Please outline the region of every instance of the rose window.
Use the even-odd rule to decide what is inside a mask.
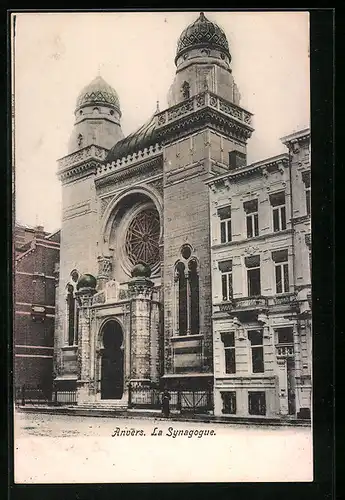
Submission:
[[[159,240],[160,230],[159,215],[156,209],[145,209],[137,214],[133,219],[129,225],[126,236],[125,248],[130,262],[134,265],[139,262],[143,262],[151,267],[159,261]]]

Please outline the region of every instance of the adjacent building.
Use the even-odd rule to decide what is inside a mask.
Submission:
[[[29,227],[17,224],[14,229],[14,321],[13,338],[14,360],[14,385],[17,397],[23,398],[23,391],[28,396],[50,399],[52,394],[53,372],[54,338],[55,304],[55,296],[57,280],[57,268],[59,261],[60,231],[51,234],[44,231],[44,227]]]
[[[309,416],[311,406],[311,266],[310,181],[310,130],[303,130],[282,139],[289,152],[249,165],[241,164],[231,156],[228,172],[209,181],[210,194],[213,325],[214,345],[215,415],[260,416]]]

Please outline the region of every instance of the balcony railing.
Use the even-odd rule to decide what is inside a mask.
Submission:
[[[284,358],[293,357],[294,355],[294,348],[292,344],[277,344],[276,347],[276,352],[277,358]]]
[[[269,306],[280,305],[292,305],[296,303],[296,295],[294,293],[290,294],[278,295],[271,297],[268,298],[268,304]]]
[[[252,123],[252,114],[240,107],[226,100],[221,98],[215,94],[208,92],[202,92],[156,115],[157,127],[164,126],[178,119],[182,116],[205,107],[210,107],[218,110],[250,127]]]
[[[293,307],[296,306],[297,308],[296,294],[286,294],[286,295],[266,297],[247,297],[235,298],[228,301],[224,301],[219,304],[220,311],[225,312],[236,310],[240,311],[243,310],[255,310],[266,309],[270,307],[277,306],[285,305]]]
[[[229,301],[223,302],[219,305],[221,311],[224,312],[230,311],[235,309],[238,310],[255,310],[266,309],[268,305],[268,299],[265,297],[245,297],[233,299]]]

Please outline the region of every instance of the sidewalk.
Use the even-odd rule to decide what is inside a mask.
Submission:
[[[125,410],[101,409],[85,409],[74,406],[33,405],[26,404],[24,407],[20,405],[16,407],[16,411],[20,412],[43,413],[55,415],[59,414],[63,415],[93,417],[124,418],[132,419],[161,420],[167,420],[159,410],[149,410],[129,409]],[[171,421],[177,421],[186,422],[190,421],[208,423],[221,423],[251,425],[300,426],[307,427],[311,427],[311,422],[307,420],[284,418],[246,417],[230,417],[216,416],[209,414],[181,414],[177,412],[171,412],[169,419]]]

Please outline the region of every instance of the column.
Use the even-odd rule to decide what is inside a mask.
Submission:
[[[287,379],[287,374],[286,359],[282,358],[277,360],[278,374],[278,388],[279,392],[280,414],[283,415],[288,415],[288,402]]]
[[[145,277],[134,277],[128,284],[131,297],[131,312],[132,316],[131,320],[131,356],[130,383],[134,382],[136,386],[141,386],[150,385],[151,379],[151,320],[151,302],[153,287],[154,283],[149,279]]]
[[[79,310],[78,333],[78,369],[77,392],[77,402],[78,404],[89,401],[90,397],[89,391],[90,379],[90,307],[92,303],[92,297],[96,292],[95,288],[86,287],[76,291],[76,297],[78,301]]]
[[[98,286],[99,290],[103,290],[106,283],[108,281],[111,279],[112,271],[112,257],[108,255],[107,256],[103,255],[98,257],[98,277],[97,275]]]

